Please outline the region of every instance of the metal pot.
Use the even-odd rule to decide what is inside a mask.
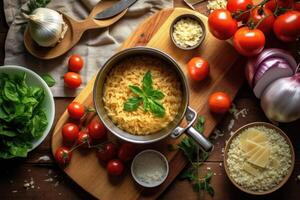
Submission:
[[[213,146],[204,136],[192,127],[193,124],[197,118],[197,112],[188,106],[189,100],[189,90],[187,81],[183,72],[180,67],[173,58],[172,58],[167,54],[159,50],[151,48],[143,47],[134,47],[119,52],[112,56],[104,65],[98,73],[96,79],[94,86],[93,93],[94,102],[96,110],[100,118],[108,130],[118,137],[124,140],[129,142],[143,144],[155,142],[161,140],[170,135],[171,137],[175,138],[179,136],[184,132],[191,136],[206,151],[212,150]],[[169,66],[174,68],[174,71],[178,74],[182,87],[182,96],[183,94],[182,104],[177,115],[173,121],[169,125],[163,129],[155,133],[148,135],[134,135],[127,132],[117,127],[111,120],[107,114],[102,100],[104,84],[107,76],[110,71],[117,63],[121,61],[125,58],[134,55],[148,55],[152,57],[156,57],[165,61]],[[185,128],[178,126],[185,116],[188,124]]]

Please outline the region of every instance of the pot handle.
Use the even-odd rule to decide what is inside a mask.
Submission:
[[[179,137],[182,133],[186,131],[188,135],[192,137],[202,148],[203,150],[208,152],[213,150],[213,144],[194,128],[192,126],[196,120],[197,118],[197,112],[191,108],[189,107],[188,106],[186,113],[186,120],[188,121],[188,125],[184,128],[180,127],[178,127],[172,132],[171,137],[175,138]]]
[[[191,125],[191,127],[187,129],[187,134],[193,138],[203,149],[204,151],[209,152],[213,150],[213,144],[199,132],[194,128]]]

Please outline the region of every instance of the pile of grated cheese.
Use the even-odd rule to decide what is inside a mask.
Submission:
[[[211,12],[214,10],[224,8],[226,8],[227,2],[227,0],[209,0],[207,5],[207,9]]]
[[[185,48],[194,46],[198,43],[200,39],[203,35],[203,31],[201,26],[196,20],[189,18],[184,18],[175,23],[174,27],[173,36],[176,43],[180,46]]]

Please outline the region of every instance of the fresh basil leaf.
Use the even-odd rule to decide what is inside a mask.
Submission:
[[[7,142],[8,152],[13,156],[22,157],[26,157],[27,155],[29,146],[26,144],[21,142],[21,141],[15,140],[17,141],[11,142],[13,141]]]
[[[154,100],[150,99],[149,98],[150,110],[155,116],[162,118],[163,116],[164,118],[165,112],[165,108],[160,104]]]
[[[146,111],[150,111],[150,104],[148,98],[144,98],[143,101],[144,110]]]
[[[128,99],[126,103],[125,101],[124,108],[122,108],[126,111],[134,111],[138,109],[138,107],[142,101],[143,99],[140,97],[133,97],[129,99]]]
[[[153,84],[152,80],[152,76],[150,71],[148,71],[144,76],[142,81],[143,85],[143,90],[147,90],[148,89],[152,90],[152,84]]]
[[[8,130],[1,130],[0,128],[0,135],[10,137],[15,137],[17,135],[16,132]]]
[[[29,124],[30,130],[30,132],[33,138],[39,138],[41,135],[43,131],[46,127],[48,123],[47,120],[46,116],[44,112],[40,110],[39,112],[35,114],[31,120],[31,123]]]
[[[144,95],[144,92],[142,91],[143,90],[138,87],[139,86],[130,85],[129,84],[129,88],[130,88],[132,92],[141,97],[145,96]]]
[[[151,93],[151,98],[153,98],[155,100],[161,100],[166,96],[163,94],[164,93],[158,90],[153,90]]]
[[[54,78],[50,75],[48,74],[44,75],[42,75],[42,78],[46,83],[49,87],[53,87],[54,86],[56,82]]]
[[[6,81],[4,87],[4,96],[9,100],[13,102],[19,102],[19,98],[16,87],[11,81]]]

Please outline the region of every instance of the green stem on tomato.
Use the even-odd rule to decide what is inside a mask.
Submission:
[[[258,4],[253,6],[249,9],[242,11],[239,12],[237,16],[236,14],[238,13],[233,13],[233,17],[236,19],[237,19],[242,16],[242,15],[252,11],[254,9],[260,6],[261,6],[261,7],[269,1],[271,0],[264,0]]]

